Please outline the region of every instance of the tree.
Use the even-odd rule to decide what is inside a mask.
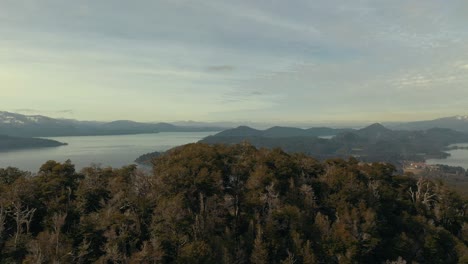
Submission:
[[[253,264],[264,264],[269,263],[268,256],[268,251],[263,240],[263,234],[261,226],[257,226],[257,232],[256,237],[254,241],[253,250],[250,259]]]

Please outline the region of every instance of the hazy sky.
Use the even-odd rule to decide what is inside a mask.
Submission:
[[[328,0],[316,1],[294,0],[133,0],[0,0],[0,110],[90,120],[130,119],[144,121],[196,120],[201,121],[236,121],[245,120],[269,122],[294,121],[377,121],[426,119],[468,113],[468,1],[464,0],[354,0]]]

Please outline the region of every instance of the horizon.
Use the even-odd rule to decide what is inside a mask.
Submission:
[[[449,118],[468,117],[468,115],[445,116],[443,117],[424,120],[398,121],[351,121],[325,121],[321,122],[311,121],[296,122],[292,121],[267,122],[241,121],[206,121],[186,120],[164,121],[142,121],[130,119],[102,120],[85,120],[61,117],[56,117],[40,114],[22,114],[17,112],[5,111],[0,110],[0,113],[20,114],[26,116],[39,116],[61,120],[71,120],[81,122],[92,122],[103,123],[121,121],[125,121],[141,123],[166,123],[178,126],[197,127],[207,126],[218,127],[227,129],[241,126],[245,126],[260,130],[275,127],[294,127],[304,129],[318,127],[343,128],[348,128],[359,129],[376,124],[380,124],[386,127],[389,126],[407,123],[437,120],[443,118]]]
[[[0,42],[0,80],[1,92],[0,103],[6,111],[23,114],[37,114],[58,118],[101,121],[134,120],[141,122],[178,122],[192,120],[199,122],[246,122],[275,124],[368,123],[406,122],[461,115],[468,99],[468,56],[467,1],[456,0],[449,3],[432,0],[414,3],[403,1],[312,1],[298,0],[293,3],[278,1],[189,1],[145,0],[132,2],[104,0],[98,3],[91,1],[69,2],[46,0],[37,3],[26,0],[0,2],[0,33],[7,37]]]

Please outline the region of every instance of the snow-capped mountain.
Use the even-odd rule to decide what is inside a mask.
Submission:
[[[25,115],[7,112],[0,112],[0,134],[13,136],[28,137],[37,137],[58,136],[72,134],[77,134],[79,131],[79,127],[70,120],[53,119],[49,117],[38,115]]]
[[[19,126],[25,126],[33,124],[46,123],[54,123],[56,124],[61,122],[61,121],[47,117],[39,115],[31,115],[31,116],[1,111],[0,112],[0,124],[7,124]]]
[[[455,116],[455,119],[460,120],[467,122],[468,122],[468,115],[464,115],[466,116]]]
[[[96,135],[108,135],[131,134],[147,133],[166,132],[182,132],[205,131],[219,131],[223,128],[213,127],[181,127],[166,123],[143,123],[126,120],[121,120],[109,122],[82,121],[67,119],[56,119],[39,115],[25,115],[14,113],[0,111],[0,135],[4,135],[24,137],[40,137],[73,136]]]

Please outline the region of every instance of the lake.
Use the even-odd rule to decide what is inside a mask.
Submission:
[[[75,164],[77,170],[92,164],[98,164],[102,166],[122,167],[126,165],[133,164],[135,159],[143,154],[156,151],[164,151],[176,146],[196,142],[207,136],[216,134],[218,132],[162,132],[164,133],[129,135],[101,136],[53,137],[46,138],[69,144],[65,146],[7,152],[0,152],[0,168],[2,168],[10,166],[33,172],[37,172],[41,165],[50,160],[62,162],[69,159]]]
[[[458,149],[449,151],[446,152],[452,154],[446,159],[430,159],[425,162],[428,164],[440,164],[452,166],[457,166],[462,167],[466,169],[468,169],[468,150],[466,149]],[[451,146],[453,146],[468,147],[468,143],[463,143],[465,144],[455,144]]]

